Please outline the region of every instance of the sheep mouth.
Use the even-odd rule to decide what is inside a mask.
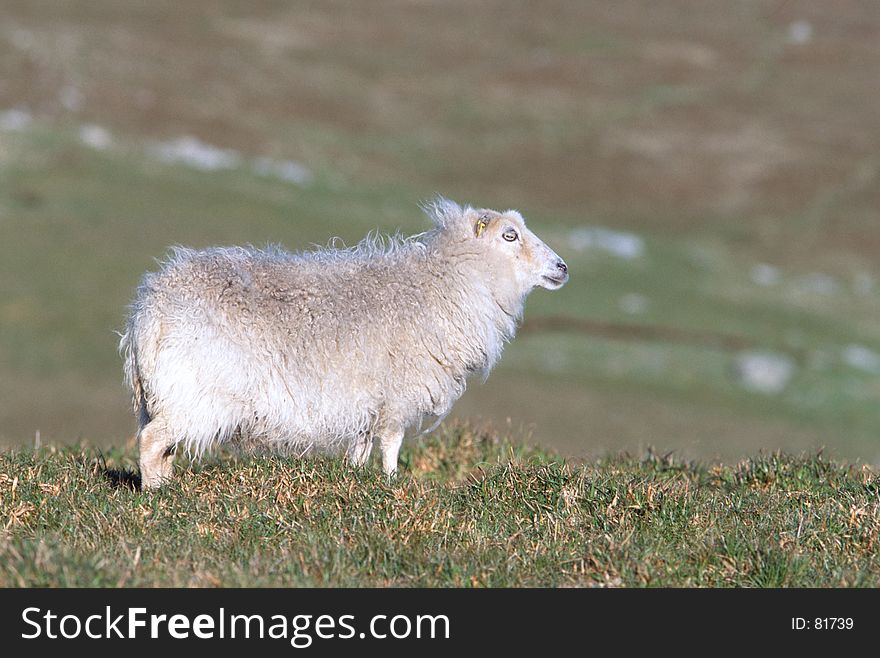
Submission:
[[[561,287],[566,283],[568,279],[568,275],[561,277],[553,277],[544,275],[543,278],[554,290]]]

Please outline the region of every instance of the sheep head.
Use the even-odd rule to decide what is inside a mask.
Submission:
[[[456,244],[467,246],[467,251],[479,255],[482,266],[490,269],[495,277],[513,283],[519,294],[524,295],[537,286],[554,291],[561,288],[569,279],[567,264],[527,227],[521,214],[515,210],[508,210],[502,213],[494,210],[463,207],[445,198],[438,197],[431,203],[426,205],[425,209],[439,231],[447,234]]]
[[[526,227],[523,217],[516,210],[509,210],[502,213],[487,209],[474,210],[468,209],[465,213],[466,222],[472,226],[473,239],[482,245],[487,261],[498,276],[515,281],[520,292],[525,293],[538,286],[551,290],[559,289],[568,281],[568,267],[559,256]]]

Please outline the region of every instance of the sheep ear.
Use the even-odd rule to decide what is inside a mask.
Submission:
[[[475,237],[480,238],[483,233],[490,223],[491,219],[488,214],[482,214],[478,219],[474,227]]]

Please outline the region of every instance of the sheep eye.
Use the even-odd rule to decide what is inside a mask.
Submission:
[[[518,235],[516,231],[512,229],[507,229],[502,235],[505,241],[512,242],[518,240]]]

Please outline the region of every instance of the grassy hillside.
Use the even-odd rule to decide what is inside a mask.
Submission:
[[[0,454],[0,586],[493,586],[879,586],[880,480],[874,471],[836,463],[818,455],[797,458],[766,454],[729,466],[711,466],[655,456],[611,458],[585,464],[564,461],[543,450],[521,447],[489,432],[463,426],[446,430],[441,437],[410,445],[403,457],[402,474],[390,484],[377,468],[359,472],[337,461],[225,457],[179,469],[179,479],[155,495],[133,490],[132,452],[76,447]]]
[[[372,229],[413,233],[426,228],[416,205],[436,192],[479,205],[522,210],[532,228],[569,262],[572,282],[558,293],[536,292],[527,304],[526,322],[556,317],[599,323],[609,331],[522,331],[485,386],[472,386],[454,412],[527,432],[533,441],[576,457],[656,446],[687,458],[734,460],[765,449],[815,450],[872,463],[880,460],[880,276],[879,259],[880,96],[877,91],[879,13],[875,3],[663,2],[439,2],[209,2],[4,1],[0,26],[0,445],[30,445],[37,430],[45,441],[122,445],[135,429],[123,388],[115,334],[139,278],[171,244],[282,243],[295,250],[339,236],[351,243]],[[788,360],[791,376],[774,395],[750,390],[734,375],[742,350],[770,351]]]

